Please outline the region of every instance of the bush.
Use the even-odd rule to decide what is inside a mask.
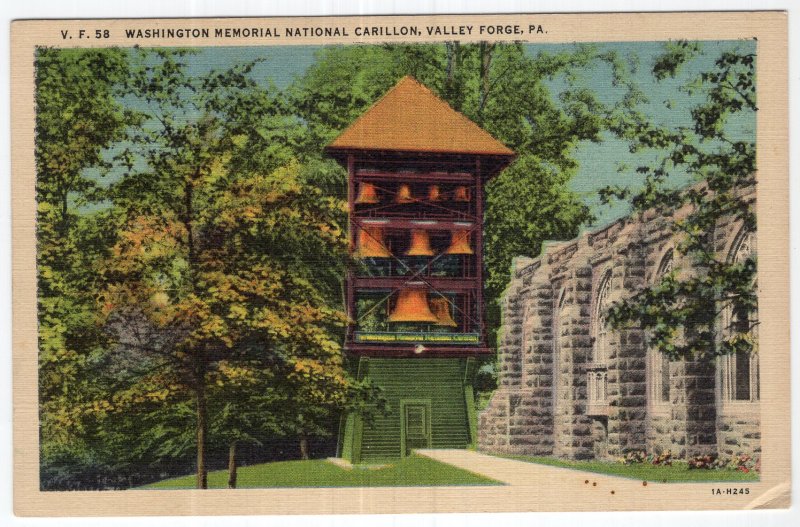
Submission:
[[[623,457],[619,459],[620,462],[626,465],[636,464],[645,462],[647,456],[645,451],[630,451]]]
[[[691,458],[688,462],[690,469],[706,469],[729,470],[737,470],[741,472],[748,473],[752,471],[760,472],[760,460],[748,454],[741,454],[726,458],[718,458],[712,455],[698,456]]]
[[[760,473],[760,459],[747,454],[741,454],[726,458],[719,458],[715,455],[703,455],[690,458],[686,462],[689,469],[724,470],[737,470],[746,473],[753,471]],[[627,465],[646,463],[657,466],[672,466],[675,460],[671,451],[667,450],[659,454],[648,454],[644,451],[629,451],[622,457],[618,458],[618,462]]]
[[[701,456],[696,456],[688,460],[688,469],[710,469],[719,468],[716,456],[710,455],[703,455]]]
[[[738,454],[726,460],[717,460],[721,468],[740,471],[746,473],[753,471],[760,472],[760,459],[755,459],[751,456],[747,454]]]
[[[673,457],[670,450],[667,450],[657,455],[652,455],[648,456],[648,462],[653,465],[666,466],[672,466]]]

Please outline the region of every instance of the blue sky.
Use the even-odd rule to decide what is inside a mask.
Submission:
[[[648,103],[641,108],[656,123],[673,127],[692,127],[690,109],[703,101],[703,94],[691,95],[680,89],[702,71],[710,70],[721,53],[726,50],[739,49],[744,52],[755,53],[755,40],[738,41],[702,42],[701,54],[680,70],[676,78],[657,81],[650,72],[654,61],[663,51],[663,42],[607,43],[599,44],[602,50],[615,51],[628,62],[637,64],[632,77],[648,98]],[[592,209],[597,217],[594,226],[604,225],[630,212],[626,202],[602,206],[597,193],[598,189],[611,185],[636,185],[637,179],[632,169],[653,160],[658,153],[652,152],[630,153],[628,143],[606,132],[601,143],[582,142],[574,152],[581,168],[569,184]],[[610,66],[601,66],[583,73],[583,83],[600,96],[604,103],[615,103],[622,91],[612,86],[612,75]],[[729,123],[728,130],[732,138],[744,140],[755,140],[755,113],[743,113]],[[528,45],[528,53],[533,54],[543,51],[553,53],[562,51],[570,45]],[[556,92],[564,87],[564,81],[557,79],[549,83],[552,89]],[[689,180],[678,178],[681,184]]]
[[[701,96],[688,94],[679,89],[701,71],[710,69],[722,50],[735,49],[755,53],[755,41],[741,41],[703,42],[701,55],[684,68],[676,78],[657,82],[650,73],[653,62],[663,50],[663,42],[605,43],[597,44],[603,51],[614,51],[629,64],[634,65],[632,78],[642,89],[650,101],[642,109],[657,123],[678,126],[691,126],[690,108],[702,100]],[[580,165],[577,175],[571,180],[570,185],[592,209],[597,218],[593,227],[604,225],[628,212],[628,206],[624,203],[601,205],[596,191],[610,184],[636,185],[636,180],[632,168],[656,156],[653,152],[630,154],[627,143],[606,132],[601,143],[584,142],[577,146],[574,155]],[[258,59],[262,61],[253,71],[254,78],[273,83],[279,89],[286,88],[315,62],[320,46],[270,46],[266,47],[224,47],[200,48],[190,62],[190,72],[199,75],[215,69],[224,69],[236,63],[249,62]],[[622,95],[622,89],[612,86],[611,68],[607,65],[600,65],[581,72],[578,81],[598,94],[604,103],[614,103]],[[729,128],[733,135],[739,138],[755,138],[755,115],[751,114],[730,123]],[[526,46],[526,52],[533,56],[540,52],[553,53],[573,49],[575,44],[537,44]],[[562,77],[547,81],[555,95],[567,85]]]

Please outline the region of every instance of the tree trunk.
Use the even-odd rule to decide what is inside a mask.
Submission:
[[[197,466],[196,481],[196,489],[208,489],[206,460],[207,456],[206,442],[208,427],[206,394],[205,390],[206,374],[207,368],[205,350],[195,350],[193,355],[194,363],[197,426],[196,430]],[[195,250],[193,232],[193,181],[199,177],[199,167],[191,177],[186,179],[184,183],[184,213],[183,220],[187,233],[187,244],[190,282],[192,289],[196,290],[195,259]]]
[[[229,457],[228,470],[229,474],[228,479],[228,488],[235,489],[237,484],[237,473],[236,450],[236,440],[231,441],[229,449]]]
[[[446,67],[446,84],[449,88],[453,81],[455,68],[454,69],[455,55],[454,48],[457,42],[446,41],[445,44],[447,60]]]
[[[195,356],[195,369],[196,373],[195,378],[196,412],[197,421],[196,432],[197,461],[196,488],[201,489],[208,489],[207,479],[206,456],[206,441],[208,425],[207,416],[207,405],[205,389],[205,380],[206,366],[204,358],[199,352]]]
[[[491,44],[485,41],[479,43],[480,57],[480,101],[478,111],[479,116],[481,117],[485,106],[486,105],[491,88],[490,73],[493,50],[496,44]]]
[[[301,433],[299,442],[300,448],[300,455],[302,460],[309,460],[309,444],[307,435]]]
[[[60,219],[58,227],[59,234],[66,240],[68,234],[69,228],[69,207],[68,192],[65,190],[60,200],[61,201],[60,208],[61,208],[60,215]]]
[[[452,107],[458,111],[461,111],[462,99],[461,93],[459,93],[460,87],[456,81],[460,64],[460,60],[461,50],[459,41],[445,42],[447,55],[445,89],[445,93]]]

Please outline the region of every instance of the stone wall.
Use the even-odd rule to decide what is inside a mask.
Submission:
[[[575,459],[616,458],[630,451],[670,452],[682,459],[702,454],[729,455],[760,452],[759,403],[756,396],[746,401],[725,399],[721,385],[723,363],[704,361],[663,361],[657,351],[648,349],[647,336],[641,329],[602,331],[598,303],[620,300],[657,280],[667,259],[685,274],[699,272],[678,257],[670,224],[689,212],[681,210],[666,214],[648,213],[639,221],[629,217],[568,242],[547,244],[538,259],[519,258],[504,298],[503,319],[498,348],[499,387],[479,418],[479,448],[489,452],[555,456]],[[728,219],[720,223],[712,236],[715,249],[723,256],[734,250],[743,230],[741,224]],[[608,284],[604,299],[599,298],[599,289]],[[755,200],[754,188],[744,199]]]

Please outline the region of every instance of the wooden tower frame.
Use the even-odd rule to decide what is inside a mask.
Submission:
[[[346,283],[345,300],[349,321],[345,341],[345,352],[358,360],[358,376],[384,385],[391,412],[366,427],[358,415],[347,416],[341,425],[339,455],[355,462],[406,456],[411,446],[464,447],[475,442],[475,421],[471,387],[474,358],[493,352],[487,342],[483,298],[483,219],[485,183],[513,160],[515,154],[412,78],[404,78],[325,149],[348,170],[348,232],[351,250],[357,255],[364,236],[380,258],[368,258],[365,265],[349,267]],[[424,297],[445,299],[450,329],[428,325],[417,331],[394,331],[385,319],[398,305],[399,292],[409,288],[424,289]],[[424,238],[427,252],[423,257],[405,257],[414,232]],[[458,235],[469,248],[454,257],[449,252]],[[361,327],[369,315],[377,320],[378,330]],[[435,266],[449,256],[447,270],[437,272]],[[369,189],[369,201],[356,198],[363,189]]]

